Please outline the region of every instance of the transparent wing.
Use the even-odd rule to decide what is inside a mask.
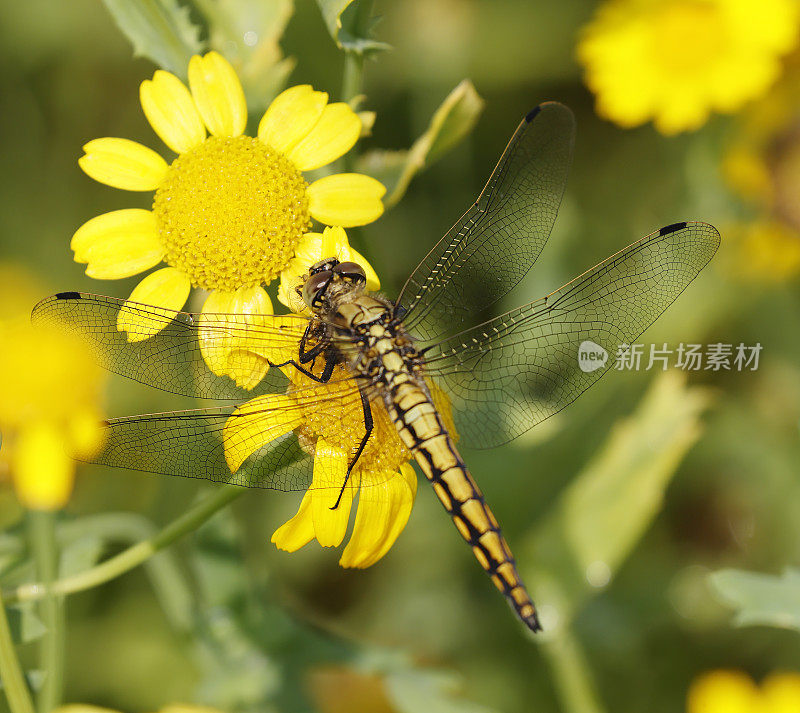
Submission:
[[[225,401],[285,391],[288,381],[279,369],[273,367],[255,388],[249,391],[238,387],[231,378],[214,374],[208,367],[201,348],[202,340],[207,357],[224,353],[229,367],[235,367],[238,360],[243,371],[247,371],[255,355],[284,360],[298,357],[300,339],[310,321],[299,315],[254,315],[173,313],[153,306],[127,303],[123,300],[85,293],[65,292],[46,298],[35,307],[32,316],[34,323],[51,325],[78,333],[87,339],[97,360],[104,368],[134,380],[171,393]],[[159,332],[154,336],[133,341],[117,327],[120,314],[124,309],[126,323],[135,325],[131,331],[135,337]],[[248,347],[231,350],[232,345]]]
[[[111,420],[106,424],[104,449],[88,461],[103,465],[184,477],[197,478],[249,487],[287,491],[304,490],[311,486],[313,469],[315,487],[328,487],[336,495],[344,480],[343,473],[335,471],[336,463],[325,459],[314,460],[315,442],[310,431],[304,429],[309,413],[307,404],[292,404],[285,395],[269,395],[252,400],[235,411],[233,406],[133,416]],[[362,409],[357,389],[351,389],[345,394],[339,389],[334,397],[330,391],[321,391],[314,404],[314,419],[341,419],[343,413]],[[345,455],[344,463],[351,459],[363,434],[344,434],[336,445]]]
[[[518,127],[478,199],[462,217],[434,247],[410,276],[399,295],[398,303],[406,312],[404,321],[409,331],[423,341],[431,341],[475,324],[474,317],[511,290],[526,274],[538,257],[550,234],[562,197],[572,156],[575,128],[574,117],[569,109],[559,103],[545,103],[530,112]]]
[[[637,339],[680,294],[715,254],[720,238],[716,228],[702,223],[680,223],[661,229],[617,253],[540,301],[533,302],[447,339],[425,351],[427,372],[451,399],[456,429],[466,445],[477,447],[493,447],[513,439],[571,403],[613,366],[617,355]],[[589,371],[598,362],[580,364],[579,349],[608,354],[605,366]]]

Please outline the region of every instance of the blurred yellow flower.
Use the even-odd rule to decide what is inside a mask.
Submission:
[[[152,210],[124,209],[97,216],[80,227],[70,242],[76,262],[87,263],[86,274],[99,279],[117,279],[139,274],[163,262],[168,265],[146,276],[131,293],[129,301],[159,306],[168,318],[184,305],[193,286],[211,291],[202,310],[206,313],[272,314],[272,304],[261,284],[270,282],[288,264],[313,219],[328,225],[358,226],[372,222],[382,214],[384,186],[371,177],[354,173],[327,175],[308,184],[302,173],[323,167],[345,154],[356,143],[362,128],[357,114],[345,103],[328,103],[328,95],[307,85],[294,86],[281,93],[267,109],[259,125],[256,138],[243,135],[247,121],[245,97],[239,80],[229,62],[215,51],[190,59],[188,88],[175,76],[160,69],[139,88],[142,108],[155,133],[179,156],[169,164],[151,148],[123,138],[100,138],[87,143],[78,164],[90,177],[113,187],[133,191],[156,191]],[[227,359],[236,345],[229,339],[226,347],[210,348],[213,337],[209,334],[203,354],[211,370],[252,388],[264,375],[233,366],[243,361]],[[117,325],[133,342],[149,338],[159,330],[142,324],[133,310],[122,310]]]
[[[742,280],[780,282],[789,279],[800,273],[800,232],[783,222],[769,219],[761,219],[750,223],[743,223],[730,226],[725,232],[728,244],[724,252],[723,266],[734,276]]]
[[[659,131],[667,135],[698,128],[704,124],[712,111],[730,113],[739,109],[749,100],[764,93],[777,78],[781,70],[780,57],[797,46],[799,13],[796,0],[607,0],[584,29],[577,47],[577,55],[585,70],[585,82],[595,95],[598,114],[624,127],[634,127],[652,120]]]
[[[0,473],[10,473],[20,501],[30,509],[51,510],[63,507],[69,499],[73,485],[75,465],[68,453],[87,458],[102,446],[101,411],[100,404],[104,375],[92,359],[88,347],[74,335],[31,327],[29,317],[32,306],[44,294],[19,266],[0,265],[0,431],[3,439],[0,451]]]
[[[767,677],[759,688],[744,672],[719,670],[703,674],[692,683],[687,698],[687,713],[795,713],[800,710],[800,673],[774,673]]]
[[[800,208],[796,197],[800,191],[800,132],[797,127],[800,120],[800,53],[794,53],[787,61],[787,67],[783,77],[765,96],[737,117],[728,140],[721,166],[724,179],[737,195],[756,209],[757,213],[753,220],[735,225],[726,231],[730,238],[725,252],[728,256],[728,266],[736,276],[750,280],[780,282],[800,274]]]

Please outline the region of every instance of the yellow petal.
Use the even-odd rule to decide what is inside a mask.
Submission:
[[[241,135],[245,128],[247,120],[247,109],[244,93],[240,82],[233,68],[225,58],[214,50],[201,57],[196,55],[191,58],[188,69],[189,84],[197,107],[210,133],[216,136],[233,137]]]
[[[152,80],[144,80],[140,86],[140,101],[145,114],[153,129],[169,148],[179,154],[188,151],[202,142],[206,136],[205,127],[189,90],[174,74],[158,69],[154,74]]]
[[[190,293],[191,285],[189,278],[181,271],[172,267],[167,267],[154,272],[143,279],[134,289],[117,316],[117,327],[119,331],[127,332],[127,341],[136,342],[152,337],[163,329],[184,305]],[[159,318],[153,316],[153,310],[141,311],[139,305],[149,305],[158,307]]]
[[[121,138],[100,138],[88,142],[83,148],[85,155],[79,158],[79,164],[82,170],[94,180],[116,188],[133,191],[148,191],[156,189],[166,174],[169,166],[158,153],[139,143]]]
[[[266,111],[260,122],[258,129],[258,138],[265,144],[281,153],[286,153],[305,137],[318,122],[327,103],[328,95],[323,92],[314,91],[310,85],[299,85],[287,89],[276,97]]]
[[[386,554],[406,525],[412,509],[416,493],[417,480],[412,467],[403,463],[399,473],[379,473],[362,476],[362,482],[353,533],[340,559],[340,566],[362,568],[371,566]]]
[[[304,268],[305,263],[302,259],[295,257],[290,261],[285,269],[281,273],[277,296],[278,300],[296,314],[310,315],[310,310],[308,310],[301,296],[297,291],[297,286],[302,286],[304,277],[306,271]]]
[[[763,681],[761,690],[763,702],[763,712],[768,713],[795,713],[800,710],[800,674],[792,672],[774,673],[770,675]]]
[[[366,276],[366,290],[372,292],[380,290],[380,281],[376,272],[369,262],[359,252],[352,248],[349,248],[350,253],[349,260],[358,264],[365,270]]]
[[[334,256],[341,260],[345,251],[349,249],[349,244],[345,230],[340,226],[331,226],[324,229],[322,235],[320,245],[320,259]]]
[[[325,107],[318,121],[307,135],[289,151],[288,156],[302,172],[325,166],[343,155],[355,144],[361,132],[361,122],[356,113],[345,103],[332,103]]]
[[[215,291],[210,294],[203,307],[198,334],[201,352],[210,370],[220,376],[229,376],[242,388],[251,389],[263,379],[269,368],[268,355],[264,353],[269,347],[258,328],[272,324],[271,316],[273,309],[269,296],[260,286],[241,288],[233,292]],[[249,315],[245,326],[240,315]]]
[[[311,488],[311,510],[316,538],[323,547],[338,546],[342,541],[346,532],[354,493],[354,482],[349,482],[345,486],[345,480],[348,464],[348,457],[346,453],[328,443],[321,437],[316,441],[313,476]],[[337,507],[333,509],[341,493],[341,498]]]
[[[294,552],[307,544],[314,538],[314,527],[311,512],[311,492],[307,491],[304,495],[296,515],[286,522],[273,533],[271,541],[279,549],[290,552]]]
[[[88,262],[88,254],[90,249],[103,241],[116,239],[121,236],[138,234],[151,236],[157,239],[158,235],[157,223],[152,212],[144,209],[123,209],[99,215],[86,222],[76,231],[71,240],[70,247],[75,253],[74,258],[76,262]]]
[[[72,491],[74,477],[74,461],[67,455],[63,436],[55,426],[45,423],[37,423],[22,430],[16,441],[11,464],[15,488],[20,502],[27,508],[39,510],[55,510],[65,506]]]
[[[383,184],[371,177],[354,173],[344,173],[324,177],[315,181],[308,187],[309,209],[313,218],[325,224],[348,227],[364,225],[377,219],[382,214],[384,209],[381,199],[386,190]]]
[[[103,420],[101,415],[95,408],[85,407],[76,411],[72,416],[67,427],[71,450],[76,456],[82,459],[89,459],[98,454],[103,444],[105,436],[105,431],[102,425]]]
[[[132,276],[152,267],[160,262],[164,254],[163,246],[159,238],[155,216],[149,211],[138,209],[126,209],[103,214],[88,221],[77,230],[71,241],[75,262],[87,263],[86,275],[100,279],[117,279]]]
[[[302,410],[297,408],[293,398],[283,394],[269,394],[252,399],[235,410],[226,422],[223,431],[223,442],[226,460],[232,473],[236,472],[250,455],[260,448],[297,427],[303,422]]]
[[[759,693],[753,681],[743,672],[719,670],[707,673],[695,680],[689,689],[687,703],[687,713],[752,713],[759,709]]]

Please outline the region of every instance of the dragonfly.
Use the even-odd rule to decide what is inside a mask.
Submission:
[[[364,428],[350,439],[347,479],[365,448],[376,436],[374,426],[378,411],[387,416],[481,566],[521,620],[533,632],[541,629],[538,614],[501,528],[455,443],[486,449],[507,443],[569,405],[613,367],[608,361],[585,368],[578,353],[587,341],[608,354],[622,354],[690,284],[713,256],[721,239],[715,227],[698,221],[671,224],[631,244],[543,298],[494,317],[489,310],[521,281],[539,256],[551,232],[563,194],[574,147],[575,119],[563,104],[549,102],[538,106],[521,121],[477,200],[412,271],[395,301],[365,290],[365,271],[360,265],[330,257],[310,266],[300,294],[310,314],[270,316],[177,313],[103,296],[74,292],[58,293],[34,307],[34,322],[57,324],[86,336],[106,369],[163,390],[218,402],[205,408],[111,419],[106,425],[106,447],[93,461],[106,465],[284,491],[307,489],[311,485],[314,444],[292,431],[271,440],[262,433],[255,453],[235,469],[224,458],[223,431],[232,418],[252,416],[237,407],[246,398],[306,389],[318,416],[336,421],[347,404],[361,409]],[[240,390],[230,378],[213,375],[205,365],[200,344],[209,338],[245,340],[255,350],[260,342],[283,355],[252,391]],[[133,312],[152,338],[132,341],[116,327],[122,310]],[[435,390],[445,395],[450,413],[447,419],[431,394]],[[331,508],[337,506],[347,482],[331,486]],[[300,387],[286,379],[285,369],[296,370],[307,378]],[[259,438],[242,428],[242,438]]]

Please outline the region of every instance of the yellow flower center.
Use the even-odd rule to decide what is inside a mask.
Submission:
[[[193,149],[181,155],[171,164],[168,174],[156,191],[153,209],[165,251],[165,262],[187,274],[195,287],[230,291],[271,281],[289,262],[299,241],[310,225],[306,182],[291,161],[252,137],[240,136],[232,138],[211,137]]]

